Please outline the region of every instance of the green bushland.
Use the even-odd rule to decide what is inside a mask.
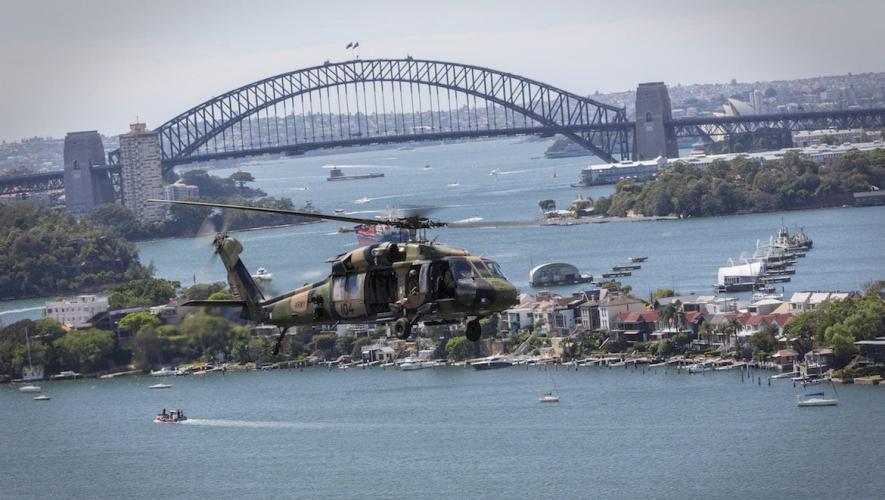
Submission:
[[[622,180],[617,184],[613,196],[597,198],[593,211],[611,216],[625,216],[632,214],[651,216],[675,215],[682,217],[712,216],[749,212],[760,212],[811,207],[840,205],[846,202],[853,192],[864,191],[885,186],[885,150],[877,149],[869,152],[853,151],[840,156],[830,163],[820,165],[795,152],[788,152],[782,160],[761,162],[749,157],[741,157],[726,161],[716,161],[703,170],[683,162],[678,162],[661,171],[655,179],[644,183]]]
[[[240,210],[226,210],[221,213],[215,213],[211,207],[169,205],[169,219],[157,222],[145,222],[138,220],[129,208],[116,204],[106,204],[95,207],[86,215],[86,219],[96,225],[109,228],[129,240],[136,241],[168,237],[189,237],[199,234],[212,234],[223,229],[235,230],[309,222],[308,218],[278,214],[251,212]],[[221,203],[289,210],[309,211],[313,209],[308,205],[296,209],[291,199],[269,197],[254,199],[232,197],[228,198],[215,198],[210,201]]]
[[[151,271],[140,264],[135,246],[107,228],[96,225],[87,220],[77,220],[71,215],[26,203],[17,203],[10,205],[0,205],[0,299],[47,296],[72,292],[100,290],[114,284],[148,277]]]

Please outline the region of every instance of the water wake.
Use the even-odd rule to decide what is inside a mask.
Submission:
[[[232,420],[224,419],[190,419],[178,423],[182,425],[191,425],[217,427],[244,428],[277,429],[315,429],[332,427],[332,424],[303,422],[267,421]]]

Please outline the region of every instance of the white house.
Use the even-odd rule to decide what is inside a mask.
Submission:
[[[79,328],[91,326],[89,322],[95,315],[104,312],[108,311],[108,301],[104,298],[98,298],[94,295],[82,295],[71,299],[52,302],[47,302],[44,308],[43,314],[45,318],[49,318],[70,326],[74,328]]]

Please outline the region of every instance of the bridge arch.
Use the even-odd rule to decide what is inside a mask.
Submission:
[[[321,147],[457,137],[527,133],[562,133],[603,159],[614,161],[614,155],[627,156],[627,123],[625,110],[565,91],[532,79],[473,65],[407,58],[398,59],[354,60],[311,67],[277,75],[242,86],[206,101],[176,116],[158,128],[164,165],[168,168],[181,163],[278,151],[300,151]],[[433,93],[429,90],[430,131],[423,126],[416,130],[415,115],[411,115],[413,129],[406,129],[402,84],[409,85],[410,97],[414,98],[413,85],[418,87],[419,110],[412,101],[409,111],[422,117],[421,88],[436,89],[437,114],[448,112],[447,127],[443,125],[443,116],[437,116],[438,127],[434,127]],[[343,130],[340,88],[355,88],[358,134],[352,133],[350,113],[347,109],[348,131]],[[467,127],[454,123],[450,114],[459,112],[458,94],[467,97]],[[470,123],[470,97],[476,107],[478,99],[485,103],[486,120],[483,128],[474,108],[474,124]],[[455,109],[441,110],[440,89],[455,93]],[[387,128],[390,108],[385,100],[385,84],[389,84],[393,110],[394,132]],[[318,96],[322,134],[318,139],[312,98]],[[271,135],[271,118],[276,128],[276,137],[263,142],[260,136],[263,125]],[[301,102],[302,137],[300,141],[295,116],[298,98]],[[280,136],[277,108],[282,104],[285,136]],[[253,142],[254,118],[258,120],[258,145]],[[504,110],[504,126],[498,126],[498,107]],[[374,106],[367,100],[369,83],[375,99]],[[243,123],[248,120],[249,141],[246,145]],[[508,110],[512,118],[519,114],[523,122],[519,127],[515,119],[507,120]],[[400,102],[401,123],[397,123],[397,97]],[[310,138],[307,134],[307,113],[311,117]],[[377,102],[379,83],[381,87],[382,107]],[[333,101],[338,103],[338,115],[332,113]],[[310,97],[310,111],[306,109],[304,97]],[[335,127],[332,116],[338,116],[339,127]],[[289,116],[295,133],[290,134]],[[384,130],[380,124],[379,117],[384,117]],[[276,114],[272,119],[269,113],[271,107]],[[353,100],[346,94],[348,107]],[[363,92],[360,109],[360,84]],[[330,93],[334,87],[338,98]],[[400,84],[398,96],[395,84]],[[261,124],[263,111],[265,123]]]

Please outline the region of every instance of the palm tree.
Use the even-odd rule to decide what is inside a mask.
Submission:
[[[736,337],[738,333],[742,330],[743,326],[741,322],[735,317],[731,317],[725,324],[726,340],[726,351],[729,344],[732,336]]]

